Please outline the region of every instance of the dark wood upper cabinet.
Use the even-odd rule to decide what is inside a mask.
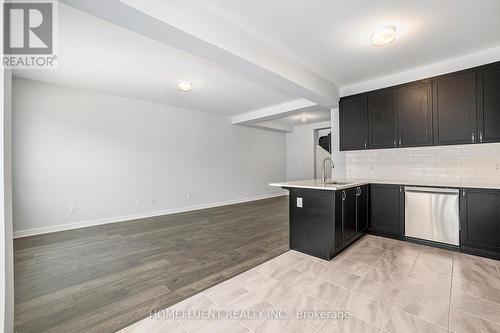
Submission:
[[[434,142],[435,145],[464,144],[471,143],[475,143],[478,136],[476,132],[476,71],[465,71],[440,77],[432,81],[433,90]]]
[[[340,144],[341,150],[351,150],[368,149],[368,124],[367,103],[367,99],[366,95],[361,95],[342,99],[340,103]]]
[[[389,89],[369,94],[367,98],[368,105],[369,127],[369,148],[391,148],[396,147],[397,143],[397,89]]]
[[[479,135],[478,142],[500,142],[500,64],[496,64],[479,69],[477,75],[478,97],[478,113],[477,117],[478,121],[477,127]]]
[[[432,126],[432,114],[431,91],[431,85],[429,81],[424,81],[406,85],[399,88],[398,93],[398,107],[399,115],[398,147],[411,147],[433,145]]]

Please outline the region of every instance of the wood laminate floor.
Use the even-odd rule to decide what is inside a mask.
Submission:
[[[288,205],[287,196],[195,211],[28,237],[15,240],[15,329],[17,333],[44,332],[114,332],[148,316],[151,310],[165,308],[266,261],[288,250]]]

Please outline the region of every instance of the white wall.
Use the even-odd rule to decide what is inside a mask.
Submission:
[[[2,112],[0,118],[0,154],[1,158],[0,169],[0,271],[0,327],[3,332],[9,333],[14,331],[14,287],[13,264],[12,197],[12,155],[11,126],[12,122],[11,103],[11,90],[12,78],[10,70],[6,71],[2,70],[1,86],[0,89],[2,93]]]
[[[335,167],[333,173],[333,178],[340,179],[346,177],[346,153],[340,151],[339,134],[339,108],[331,109],[331,121],[317,123],[299,126],[296,126],[292,132],[287,134],[287,146],[286,150],[287,168],[287,181],[310,179],[314,178],[315,159],[314,148],[315,141],[314,136],[314,130],[317,129],[330,127],[332,132],[332,157]]]
[[[331,122],[327,121],[326,122],[322,122],[298,126],[294,127],[293,132],[286,134],[286,157],[287,165],[286,169],[287,173],[287,180],[291,181],[305,179],[314,179],[315,157],[314,145],[315,147],[314,129],[327,128],[331,126]]]
[[[286,173],[285,134],[232,125],[229,119],[202,112],[180,109],[163,105],[14,78],[13,84],[14,178],[14,228],[18,235],[27,234],[18,231],[42,232],[53,230],[47,227],[59,225],[76,226],[82,221],[104,222],[111,219],[160,213],[271,194],[282,190],[270,187],[267,183],[285,180]],[[69,212],[74,203],[75,213]],[[151,203],[154,197],[158,203]]]

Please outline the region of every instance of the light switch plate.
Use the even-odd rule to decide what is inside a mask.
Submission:
[[[303,199],[301,197],[297,197],[297,207],[302,208],[303,206]]]

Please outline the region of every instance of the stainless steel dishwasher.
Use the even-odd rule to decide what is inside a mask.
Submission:
[[[459,189],[419,187],[405,187],[405,236],[454,245],[459,245]]]

